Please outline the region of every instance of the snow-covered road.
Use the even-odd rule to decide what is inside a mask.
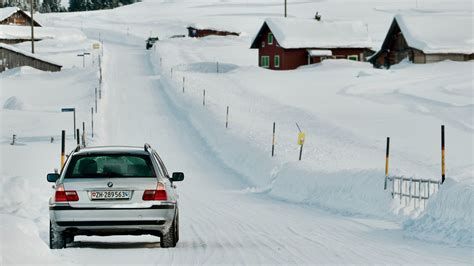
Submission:
[[[107,53],[104,69],[104,98],[101,105],[100,139],[96,141],[96,145],[118,144],[123,145],[140,145],[147,141],[159,151],[170,171],[184,171],[186,176],[185,181],[179,184],[181,237],[176,249],[159,249],[159,238],[149,237],[77,237],[77,242],[67,249],[53,252],[69,261],[81,263],[161,263],[165,264],[242,263],[250,264],[261,263],[275,264],[370,263],[440,263],[444,264],[463,263],[470,264],[470,250],[448,247],[404,238],[399,224],[387,221],[364,218],[347,217],[330,213],[313,206],[296,205],[275,200],[262,193],[253,192],[238,173],[226,167],[213,152],[187,120],[186,106],[176,106],[170,99],[169,88],[162,85],[159,73],[154,73],[149,54],[144,48],[143,42],[135,42],[122,35],[124,43],[120,44],[120,36],[103,34]]]

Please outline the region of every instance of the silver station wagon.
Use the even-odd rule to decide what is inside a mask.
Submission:
[[[180,172],[174,173],[170,177],[164,164],[157,152],[147,144],[142,147],[100,147],[76,148],[69,156],[60,174],[54,173],[47,175],[48,182],[54,182],[55,194],[49,200],[50,223],[50,249],[66,248],[66,244],[73,242],[76,235],[139,235],[148,234],[161,237],[160,244],[161,248],[175,247],[179,239],[179,222],[178,199],[174,183],[184,179],[184,174]]]

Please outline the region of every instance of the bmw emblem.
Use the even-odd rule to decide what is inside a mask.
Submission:
[[[112,182],[108,182],[107,185],[109,188],[113,187],[113,183]]]

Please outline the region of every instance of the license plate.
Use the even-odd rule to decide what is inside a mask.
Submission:
[[[92,191],[91,194],[91,199],[94,200],[107,200],[111,199],[114,200],[118,200],[129,199],[130,197],[130,191]]]

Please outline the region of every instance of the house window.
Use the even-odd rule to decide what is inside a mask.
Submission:
[[[358,55],[350,55],[346,57],[348,58],[347,59],[355,61],[359,61],[359,59]]]
[[[273,35],[270,31],[270,33],[268,33],[268,40],[267,41],[269,45],[273,44]]]
[[[265,68],[269,68],[269,61],[270,57],[268,56],[261,56],[261,66]]]
[[[263,49],[265,46],[265,42],[263,40],[261,46]]]
[[[275,55],[274,58],[274,66],[275,68],[279,68],[280,66],[280,57],[279,55]]]

